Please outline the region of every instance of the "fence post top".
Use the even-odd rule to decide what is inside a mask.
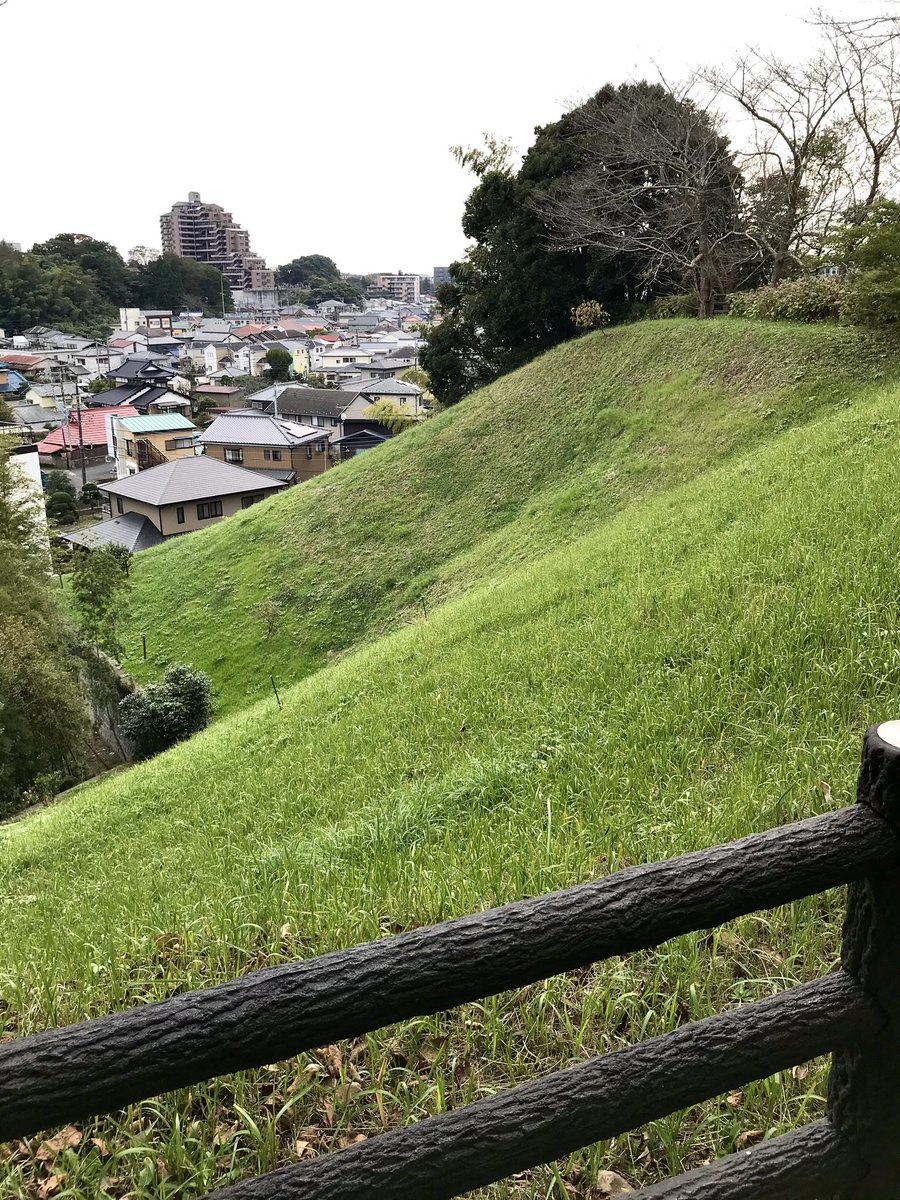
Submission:
[[[864,735],[862,759],[858,781],[857,798],[892,823],[900,828],[900,720],[894,719],[871,726]]]

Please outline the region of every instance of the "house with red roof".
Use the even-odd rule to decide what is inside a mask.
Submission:
[[[101,462],[115,455],[113,432],[114,421],[118,417],[131,417],[139,415],[137,409],[130,404],[95,409],[81,408],[79,425],[79,413],[70,409],[64,422],[45,437],[36,445],[43,465],[58,468],[65,464],[68,456],[74,453],[80,466],[82,458],[82,438],[84,460],[86,464]]]

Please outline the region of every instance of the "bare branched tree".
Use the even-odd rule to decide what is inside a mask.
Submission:
[[[900,141],[900,22],[895,18],[884,18],[877,22],[843,22],[827,19],[822,20],[834,60],[838,67],[845,87],[847,105],[857,132],[856,164],[859,180],[859,192],[856,209],[851,218],[855,224],[862,222],[887,181]]]
[[[583,152],[581,168],[539,201],[539,210],[557,248],[601,247],[613,254],[638,256],[647,283],[680,281],[689,276],[700,298],[700,315],[712,316],[715,296],[727,290],[734,261],[746,248],[737,227],[740,205],[741,179],[712,113],[693,101],[684,89],[677,95],[661,85],[642,83],[606,90],[576,111]]]
[[[715,69],[703,73],[718,100],[732,103],[751,124],[750,145],[739,158],[748,180],[746,229],[770,264],[769,282],[774,284],[794,271],[805,254],[819,250],[832,227],[844,218],[856,199],[848,157],[853,120],[844,107],[848,87],[841,65],[830,55],[823,54],[798,67],[754,50],[738,59],[730,71]]]

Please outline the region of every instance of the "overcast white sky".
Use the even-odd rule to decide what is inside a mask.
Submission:
[[[272,266],[306,253],[327,253],[344,271],[430,271],[460,256],[465,245],[460,226],[463,202],[474,181],[449,155],[450,145],[480,143],[484,131],[511,137],[521,151],[530,144],[534,126],[547,123],[606,83],[652,75],[655,63],[672,79],[696,63],[722,63],[747,42],[797,58],[810,49],[816,35],[806,22],[814,0],[539,0],[456,0],[398,5],[364,0],[318,5],[289,0],[250,4],[245,0],[8,0],[0,9],[0,47],[3,51],[5,184],[0,187],[0,237],[27,247],[60,231],[87,233],[128,250],[136,244],[159,246],[159,214],[193,190],[231,211]],[[882,0],[841,0],[830,7],[845,16],[879,12]]]

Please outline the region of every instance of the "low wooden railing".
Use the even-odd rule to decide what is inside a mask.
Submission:
[[[219,1190],[219,1200],[443,1200],[543,1163],[819,1055],[833,1054],[827,1117],[791,1133],[636,1193],[647,1200],[706,1198],[893,1200],[900,1192],[900,722],[888,722],[866,732],[856,805],[668,861],[631,868],[589,883],[338,952],[249,974],[228,983],[13,1041],[0,1048],[0,1140],[20,1137],[232,1071],[262,1065],[414,1016],[425,1015],[663,941],[844,884],[850,884],[841,969],[831,975],[519,1086],[356,1145]]]

